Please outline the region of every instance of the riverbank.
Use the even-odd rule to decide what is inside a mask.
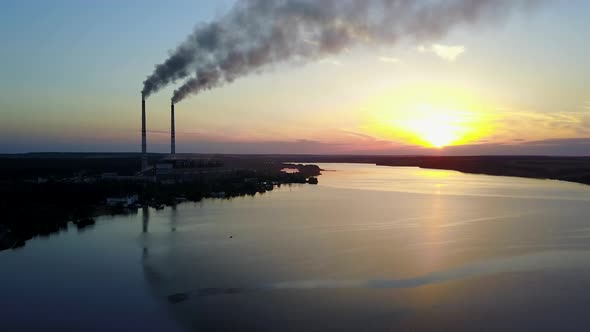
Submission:
[[[42,158],[14,159],[8,162],[16,168],[8,169],[0,180],[0,206],[5,217],[0,223],[0,250],[22,247],[30,239],[37,236],[46,236],[67,229],[69,222],[81,230],[93,225],[96,217],[106,215],[132,214],[142,207],[148,206],[159,209],[186,201],[196,202],[206,198],[230,199],[234,197],[264,193],[282,185],[311,183],[316,184],[321,169],[314,165],[292,164],[257,158],[253,159],[216,158],[214,163],[208,163],[204,166],[181,170],[182,178],[175,177],[175,172],[165,174],[161,179],[156,176],[146,177],[144,181],[137,176],[125,176],[125,169],[132,169],[138,159],[122,156],[93,156],[95,163],[88,156],[72,157],[58,157],[47,160]],[[191,173],[187,180],[186,172]]]
[[[500,176],[506,176],[541,179],[548,179],[572,182],[589,185],[590,183],[590,158],[584,157],[547,157],[503,156],[477,156],[475,157],[418,157],[408,158],[401,160],[392,160],[379,163],[377,165],[392,166],[415,166],[423,168],[451,170],[459,171],[464,173],[477,174]]]

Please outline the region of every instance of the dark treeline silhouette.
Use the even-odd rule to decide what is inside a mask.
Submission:
[[[110,180],[101,179],[100,173],[110,172],[126,175],[133,175],[139,164],[138,156],[104,155],[83,154],[61,157],[54,155],[28,156],[21,158],[14,156],[0,157],[0,164],[4,172],[0,177],[0,208],[3,212],[3,217],[0,221],[0,250],[23,246],[26,241],[36,236],[46,236],[52,233],[67,229],[70,221],[80,230],[93,225],[95,217],[107,214],[136,213],[138,207],[147,205],[158,208],[185,200],[196,201],[210,197],[230,199],[237,196],[252,195],[272,190],[275,185],[298,183],[318,183],[314,177],[320,174],[319,167],[311,165],[297,165],[285,164],[258,158],[229,157],[217,163],[219,172],[197,173],[190,181],[154,182],[150,181]],[[107,205],[106,200],[110,197],[126,197],[138,195],[138,201],[133,206]],[[285,173],[280,170],[285,167],[298,169],[299,173]],[[154,155],[150,158],[155,161],[164,155]],[[218,166],[227,162],[229,166]]]
[[[115,154],[67,153],[30,153],[32,154],[10,155],[0,155],[0,179],[10,179],[57,176],[59,177],[72,176],[78,173],[90,174],[94,174],[98,175],[105,172],[113,172],[123,175],[132,175],[136,173],[140,165],[138,154],[128,153]],[[158,154],[148,154],[150,165],[164,157],[164,155]]]

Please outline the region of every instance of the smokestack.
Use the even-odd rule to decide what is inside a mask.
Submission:
[[[146,133],[146,120],[145,103],[145,99],[143,95],[142,96],[142,133],[141,131],[142,137],[142,158],[141,156],[142,168],[140,169],[144,170],[148,168],[147,152]]]
[[[174,108],[174,104],[172,101],[171,106],[171,154],[174,155],[175,155],[175,119]]]

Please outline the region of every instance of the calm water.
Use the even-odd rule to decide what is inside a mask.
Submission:
[[[137,215],[101,218],[95,227],[81,233],[75,230],[30,242],[21,250],[0,252],[0,325],[5,331],[48,330],[204,331],[213,330],[260,331],[457,331],[590,330],[590,209],[590,186],[553,181],[462,174],[458,172],[326,163],[318,186],[306,185],[288,186],[257,197],[187,203],[160,211],[139,211]]]

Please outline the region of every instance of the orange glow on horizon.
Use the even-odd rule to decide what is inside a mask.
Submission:
[[[459,145],[472,143],[492,133],[492,122],[486,120],[487,117],[478,99],[464,91],[441,87],[421,86],[406,89],[378,99],[369,105],[366,117],[367,124],[364,129],[370,134],[380,138],[430,148],[443,148],[447,146]]]

